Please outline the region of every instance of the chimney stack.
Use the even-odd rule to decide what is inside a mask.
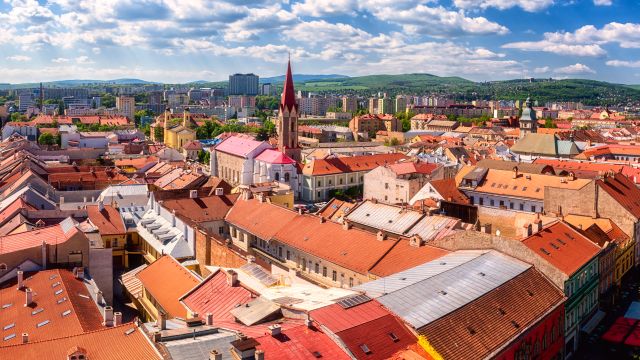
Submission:
[[[101,199],[99,202],[98,200],[98,209],[101,213],[104,209],[104,203]]]
[[[376,237],[378,241],[381,241],[385,240],[386,236],[383,231],[379,231],[376,233]]]
[[[531,236],[532,234],[532,224],[530,223],[528,223],[523,226],[523,238],[527,238]]]
[[[320,216],[320,223],[325,223],[326,221],[325,217],[324,216]]]
[[[209,326],[213,326],[213,314],[211,313],[206,313],[205,320],[205,324]]]
[[[113,308],[110,306],[105,306],[104,311],[104,318],[103,325],[109,327],[110,327],[114,325],[114,315]]]
[[[345,220],[343,220],[342,228],[345,230],[349,230],[351,228],[351,224]]]
[[[29,334],[27,333],[22,333],[22,343],[24,344],[28,343],[29,339]]]
[[[26,288],[25,291],[25,305],[23,306],[27,307],[31,306],[33,303],[33,294],[31,289],[30,288]]]
[[[219,196],[225,195],[224,194],[224,189],[222,188],[215,188],[214,193],[214,195]]]
[[[198,198],[198,190],[190,190],[189,195],[189,196],[191,199],[195,199]]]
[[[270,325],[268,328],[270,332],[271,336],[276,336],[281,334],[281,326],[278,324],[272,324],[274,325]]]
[[[215,349],[211,351],[209,355],[209,360],[222,360],[222,354],[220,353]]]
[[[237,286],[238,280],[238,273],[233,270],[228,270],[227,273],[227,284],[232,287],[233,287]]]
[[[305,318],[305,326],[308,328],[312,328],[313,326],[313,321],[311,319],[307,318],[306,320]]]
[[[114,322],[113,320],[114,326],[118,326],[122,324],[122,313],[120,312],[115,312],[114,315]]]
[[[264,351],[262,350],[256,350],[255,353],[255,360],[264,360],[265,356],[264,355]]]
[[[23,282],[24,280],[24,272],[21,270],[17,270],[17,272],[18,290],[22,290],[24,286]]]
[[[156,325],[162,330],[166,330],[166,322],[167,316],[164,312],[160,312],[157,319],[156,320]]]
[[[102,305],[102,304],[104,300],[103,293],[100,289],[96,294],[96,303],[100,305]]]
[[[538,218],[534,221],[534,223],[536,226],[536,233],[541,231],[543,227],[543,223],[538,214]]]

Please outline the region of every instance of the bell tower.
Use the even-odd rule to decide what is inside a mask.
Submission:
[[[279,105],[278,124],[278,149],[296,161],[301,161],[301,150],[298,143],[298,105],[296,101],[290,62],[289,59],[281,100]]]

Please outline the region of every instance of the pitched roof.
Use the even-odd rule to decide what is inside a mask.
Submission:
[[[281,99],[279,107],[281,114],[285,109],[290,112],[295,108],[297,112],[298,106],[296,100],[292,74],[291,69],[291,63],[289,59],[287,67],[287,72],[285,78]]]
[[[428,245],[424,245],[419,247],[415,247],[410,245],[408,240],[399,240],[397,245],[392,248],[370,271],[370,273],[380,277],[391,275],[414,267],[439,258],[449,253],[449,251]]]
[[[445,359],[484,359],[511,342],[530,327],[563,302],[563,293],[558,289],[538,271],[533,268],[529,269],[513,278],[481,297],[420,329],[419,333],[425,336],[430,345]]]
[[[475,188],[475,191],[485,193],[543,200],[544,198],[544,188],[548,187],[570,189],[579,189],[588,184],[592,180],[586,179],[576,179],[572,180],[564,177],[550,175],[530,174],[520,174],[516,179],[512,178],[515,174],[511,171],[489,169],[487,172],[483,182]]]
[[[430,181],[430,183],[435,189],[443,198],[446,202],[447,201],[459,204],[469,204],[469,200],[466,195],[459,190],[456,184],[455,179],[451,178],[446,179],[434,180]]]
[[[110,205],[104,205],[102,210],[99,209],[99,205],[87,205],[87,215],[92,224],[97,227],[101,235],[121,235],[126,234],[126,228],[118,210]]]
[[[345,157],[322,159],[315,159],[305,165],[303,169],[303,174],[308,175],[325,175],[363,171],[369,171],[379,166],[394,163],[403,159],[409,159],[403,154],[395,153],[389,154],[380,154]]]
[[[283,329],[279,336],[265,335],[254,339],[260,344],[255,347],[265,352],[265,358],[276,360],[301,360],[305,359],[314,360],[318,358],[327,359],[346,360],[350,358],[334,341],[320,330],[314,327],[308,327],[304,325],[299,325],[289,329]]]
[[[528,153],[552,156],[557,157],[558,153],[556,145],[557,138],[552,134],[548,134],[528,133],[511,147],[511,151],[518,153],[523,153],[528,154]]]
[[[524,173],[540,174],[549,173],[547,172],[553,173],[553,168],[544,163],[540,163],[536,162],[532,163],[528,163],[508,161],[489,159],[484,159],[477,162],[476,166],[484,168],[513,171],[514,167],[517,167],[519,172]]]
[[[391,240],[381,241],[376,239],[376,235],[362,230],[354,229],[344,230],[341,225],[331,222],[321,222],[318,217],[307,215],[298,215],[285,226],[280,229],[272,238],[305,252],[309,253],[343,267],[361,274],[366,274],[397,242]]]
[[[187,198],[164,200],[162,206],[170,211],[175,211],[177,216],[186,221],[197,224],[210,221],[223,220],[227,213],[239,196],[239,193],[219,196],[201,196],[194,198]]]
[[[261,154],[256,157],[256,161],[257,160],[272,164],[295,164],[295,161],[285,154],[277,150],[271,149],[265,149]]]
[[[59,224],[42,228],[37,228],[31,231],[0,237],[0,255],[35,247],[41,246],[43,242],[49,245],[57,245],[62,244],[76,235],[80,236],[87,237],[75,227],[71,218],[69,218]]]
[[[640,219],[640,189],[628,178],[624,175],[615,173],[614,176],[608,176],[597,181],[597,185],[601,188],[617,202],[637,219]]]
[[[233,225],[241,228],[262,239],[270,239],[282,228],[297,216],[297,213],[277,205],[266,203],[261,203],[258,199],[245,200],[239,199],[227,214],[226,221]]]
[[[241,136],[237,135],[235,136],[231,136],[227,138],[216,146],[215,145],[215,150],[246,158],[251,152],[255,150],[259,147],[267,143],[263,141],[258,141],[246,136]]]
[[[106,328],[81,334],[42,341],[31,341],[26,344],[21,344],[5,347],[0,347],[0,358],[9,359],[25,358],[30,359],[66,359],[70,350],[81,348],[86,351],[86,358],[93,360],[124,360],[129,359],[152,360],[158,360],[162,359],[146,338],[144,333],[134,325],[130,323],[119,326]]]
[[[438,168],[438,164],[419,162],[401,162],[397,163],[388,165],[389,169],[390,169],[397,175],[404,175],[417,173],[422,174],[431,174],[434,170]]]
[[[557,221],[532,235],[522,240],[525,245],[538,255],[567,276],[571,276],[595,257],[600,251],[600,247],[596,244],[562,221]]]
[[[170,256],[166,255],[160,258],[141,271],[136,275],[144,287],[167,313],[171,317],[175,317],[186,318],[186,310],[179,300],[183,295],[200,283],[196,276]]]
[[[102,316],[95,302],[90,298],[88,290],[82,281],[75,278],[69,270],[56,270],[40,271],[29,276],[25,274],[24,286],[32,290],[33,298],[33,306],[25,306],[25,289],[17,289],[15,278],[11,285],[0,290],[0,297],[2,301],[2,322],[1,326],[5,327],[2,336],[4,340],[0,342],[0,351],[3,346],[21,344],[21,333],[29,333],[29,341],[42,341],[80,334],[102,328]]]

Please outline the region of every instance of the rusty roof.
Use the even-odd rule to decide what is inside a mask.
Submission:
[[[628,178],[625,175],[616,173],[612,176],[607,176],[597,181],[597,185],[601,188],[633,216],[637,219],[640,219],[640,189]]]

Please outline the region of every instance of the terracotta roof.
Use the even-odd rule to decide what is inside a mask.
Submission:
[[[390,169],[397,175],[404,175],[417,173],[420,174],[431,174],[434,170],[438,168],[438,164],[419,162],[401,162],[397,163],[388,165],[389,169]]]
[[[37,228],[31,231],[0,237],[0,255],[31,248],[41,246],[43,242],[49,245],[57,245],[65,243],[69,239],[77,234],[82,234],[81,236],[85,236],[73,225],[66,234],[60,224],[51,226],[42,228]]]
[[[444,199],[446,201],[459,204],[469,204],[469,200],[466,195],[459,190],[456,184],[455,178],[448,178],[450,179],[433,180],[429,182]]]
[[[549,175],[531,174],[519,174],[517,179],[513,179],[514,171],[509,171],[489,169],[483,182],[475,188],[475,191],[485,193],[544,200],[544,187],[549,187],[569,189],[580,189],[591,181],[587,179],[581,179],[569,180],[565,177]]]
[[[0,211],[0,223],[2,223],[6,220],[13,217],[16,213],[21,211],[22,209],[27,210],[35,210],[35,208],[29,204],[21,197],[19,197],[6,207]]]
[[[390,360],[434,360],[419,344],[415,343],[397,352],[388,358]]]
[[[601,188],[608,194],[626,210],[633,215],[636,219],[640,219],[640,191],[631,180],[624,175],[620,174],[616,174],[613,176],[608,176],[597,181],[597,185]]]
[[[70,350],[80,348],[86,350],[86,358],[93,360],[121,360],[136,359],[143,360],[162,359],[146,338],[143,332],[134,325],[130,323],[115,327],[111,327],[72,336],[61,337],[43,341],[31,341],[31,334],[29,343],[5,347],[0,347],[0,358],[7,359],[16,359],[20,358],[31,359],[66,359]]]
[[[550,311],[560,305],[564,300],[562,292],[558,289],[539,272],[532,267],[485,295],[437,320],[421,328],[418,332],[425,336],[430,345],[445,359],[465,359],[470,360],[487,358],[495,351],[508,344],[546,315]]]
[[[523,243],[542,258],[567,276],[571,276],[595,257],[600,251],[600,247],[571,227],[562,221],[558,221],[544,228],[540,231],[522,240]]]
[[[100,311],[95,303],[89,296],[89,292],[81,280],[77,280],[70,271],[57,269],[37,272],[29,276],[25,274],[24,286],[32,290],[33,298],[33,305],[25,307],[25,290],[17,290],[16,284],[18,280],[14,279],[10,286],[0,290],[0,296],[3,305],[1,326],[14,325],[13,327],[7,328],[2,332],[3,339],[15,333],[15,337],[0,342],[0,352],[2,347],[21,343],[21,333],[28,333],[30,341],[42,341],[80,334],[102,328],[102,317]],[[63,315],[66,311],[70,311],[67,315]],[[62,298],[67,299],[58,303]],[[7,308],[3,307],[10,304]]]
[[[104,205],[104,206],[101,212],[98,205],[90,205],[86,207],[88,218],[93,225],[97,227],[101,235],[123,235],[127,232],[123,221],[118,210],[110,205]]]
[[[227,214],[226,221],[235,226],[239,227],[252,234],[262,239],[270,239],[281,229],[297,216],[296,212],[287,209],[273,204],[262,203],[256,199],[246,200],[239,199]]]
[[[196,286],[201,282],[191,272],[180,264],[170,256],[165,255],[151,264],[136,275],[143,285],[146,291],[148,291],[162,308],[167,312],[170,317],[186,318],[186,309],[178,300],[187,292]]]
[[[191,141],[184,145],[183,144],[183,149],[188,150],[202,150],[202,146],[200,142],[196,140],[192,141]]]
[[[236,286],[230,286],[227,282],[227,276],[222,270],[218,270],[205,279],[201,284],[182,297],[182,301],[190,310],[198,312],[203,317],[208,313],[212,313],[214,325],[243,332],[247,336],[261,336],[268,332],[268,326],[273,323],[266,323],[250,326],[246,326],[241,323],[236,321],[234,316],[231,313],[232,310],[255,299],[257,295],[245,287],[240,283]],[[291,319],[285,319],[278,322],[283,329],[299,326],[302,321]]]
[[[359,229],[344,230],[341,225],[331,222],[322,223],[318,217],[307,215],[297,215],[272,237],[276,240],[305,252],[309,253],[343,267],[361,274],[366,274],[397,242],[392,240],[380,241],[376,239],[376,235]]]
[[[534,162],[533,164],[527,163],[508,161],[488,159],[484,159],[477,162],[476,166],[491,169],[513,171],[514,167],[517,167],[519,172],[521,173],[542,174],[549,173],[553,174],[553,167],[549,166],[545,163]]]
[[[449,253],[449,251],[428,245],[424,245],[419,247],[415,247],[410,245],[408,240],[399,240],[397,245],[392,248],[369,272],[380,277],[388,276],[404,270],[406,270],[436,259]]]
[[[208,196],[193,198],[172,199],[163,201],[162,206],[170,211],[174,210],[177,216],[186,221],[197,224],[210,221],[223,220],[229,210],[237,199],[240,194],[229,194],[231,195],[213,196]]]
[[[308,175],[324,175],[364,171],[368,171],[382,165],[391,164],[403,159],[409,159],[404,154],[396,153],[390,154],[380,154],[346,157],[323,159],[316,159],[306,164],[303,169],[303,174]]]
[[[324,217],[329,220],[339,222],[348,212],[354,208],[357,204],[344,201],[333,198],[316,214],[319,216]]]
[[[406,347],[416,342],[416,337],[411,333],[407,329],[397,318],[390,314],[361,325],[347,329],[336,334],[345,344],[357,359],[371,359],[382,360],[387,359],[397,351]]]
[[[289,329],[283,329],[280,335],[273,336],[269,335],[265,335],[255,339],[259,344],[256,348],[265,352],[265,359],[282,360],[301,360],[305,359],[314,360],[319,358],[326,359],[344,360],[351,359],[334,341],[320,330],[315,327],[310,328],[304,325],[299,325]]]

